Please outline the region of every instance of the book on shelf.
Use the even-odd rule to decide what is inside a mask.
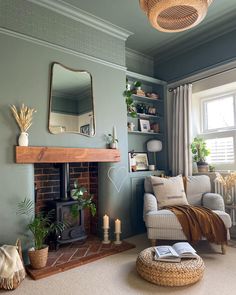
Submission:
[[[188,258],[195,259],[199,256],[196,253],[195,249],[187,242],[178,242],[171,246],[168,245],[164,246],[157,246],[154,248],[155,250],[154,260],[158,261],[173,262],[179,262],[184,258]]]

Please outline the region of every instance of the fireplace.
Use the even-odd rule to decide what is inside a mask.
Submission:
[[[41,212],[41,211],[54,209],[56,214],[55,215],[57,221],[61,221],[66,223],[66,228],[59,237],[54,238],[55,242],[61,244],[76,241],[82,241],[86,239],[88,234],[97,234],[97,217],[91,217],[90,213],[87,209],[83,210],[79,207],[78,212],[78,217],[72,219],[71,210],[73,205],[78,203],[71,198],[70,192],[73,187],[74,181],[78,180],[79,184],[85,186],[94,197],[94,201],[97,208],[98,194],[98,163],[88,163],[63,163],[57,164],[47,163],[41,164],[36,163],[34,167],[35,171],[35,190],[36,212]]]

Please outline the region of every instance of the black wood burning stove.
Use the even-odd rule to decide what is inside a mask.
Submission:
[[[84,223],[84,213],[82,208],[78,208],[78,213],[76,218],[72,216],[71,211],[72,206],[79,203],[71,198],[70,191],[70,182],[69,167],[69,163],[62,163],[60,169],[60,199],[52,201],[50,201],[50,207],[55,209],[56,213],[56,221],[65,223],[66,227],[63,231],[59,237],[56,237],[56,244],[60,244],[72,242],[77,241],[82,241],[86,239],[87,235],[85,234]]]

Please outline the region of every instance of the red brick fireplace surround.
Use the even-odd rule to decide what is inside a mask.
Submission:
[[[47,205],[46,204],[50,201],[55,200],[60,198],[60,164],[44,163],[35,163],[34,166],[35,191],[36,211],[37,212],[43,211]],[[72,189],[75,180],[78,180],[79,184],[86,187],[90,194],[92,194],[94,198],[93,199],[98,210],[98,164],[93,162],[85,162],[83,163],[70,163],[70,188]],[[91,218],[89,210],[85,209],[84,212],[85,215],[84,222],[85,229],[87,234],[96,234],[97,232],[98,221],[97,216]]]

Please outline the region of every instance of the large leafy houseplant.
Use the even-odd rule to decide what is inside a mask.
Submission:
[[[207,148],[206,143],[204,139],[200,137],[195,137],[191,145],[191,150],[193,155],[193,159],[197,164],[199,173],[200,172],[207,172],[208,170],[208,164],[206,161],[206,157],[210,154],[210,150]]]
[[[65,226],[62,222],[53,222],[54,216],[54,210],[50,210],[48,213],[43,212],[35,213],[34,210],[34,204],[32,200],[26,198],[18,204],[17,213],[20,215],[25,215],[27,218],[27,229],[30,230],[33,235],[34,244],[34,248],[29,250],[28,254],[29,254],[30,261],[33,268],[41,268],[45,266],[47,261],[48,246],[44,244],[46,239],[49,234],[54,234],[59,235],[63,230]],[[43,262],[41,258],[37,258],[42,255],[45,257]]]
[[[74,184],[74,188],[71,193],[72,198],[77,201],[77,204],[72,205],[71,208],[71,213],[72,217],[76,219],[79,213],[79,209],[89,208],[90,211],[93,217],[96,213],[96,206],[93,200],[93,195],[90,195],[86,187],[80,185],[78,181],[75,181]]]

